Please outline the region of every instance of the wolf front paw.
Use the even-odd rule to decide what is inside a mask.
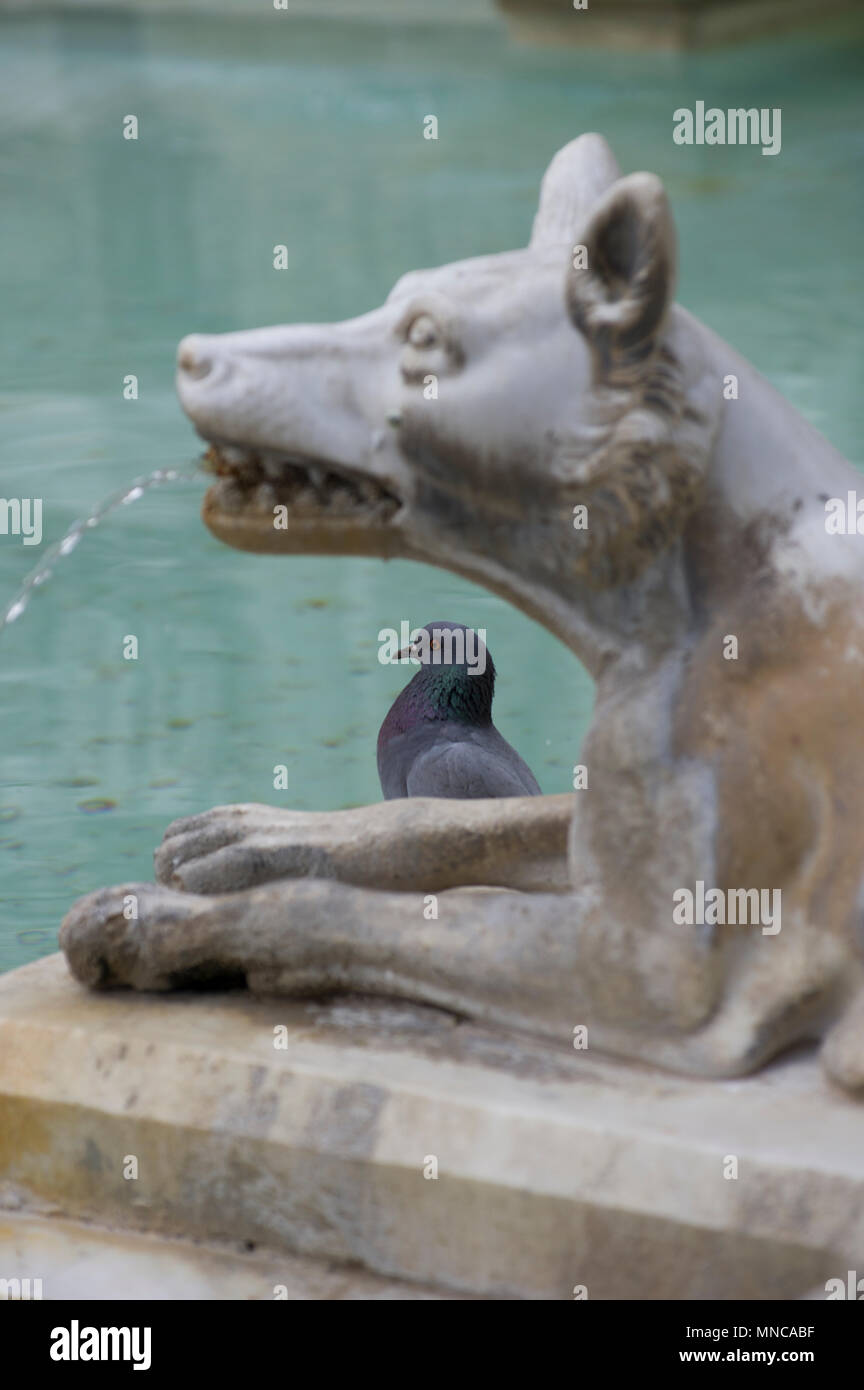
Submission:
[[[339,863],[355,844],[360,823],[355,812],[306,812],[283,810],[257,804],[220,806],[195,816],[179,820],[170,825],[154,858],[157,882],[188,893],[220,894],[241,891],[283,878],[339,878]]]
[[[213,965],[208,947],[206,918],[207,900],[148,884],[131,884],[98,890],[77,901],[64,918],[58,937],[73,976],[92,989],[107,989],[127,986],[141,990],[167,990],[208,978],[205,971]]]

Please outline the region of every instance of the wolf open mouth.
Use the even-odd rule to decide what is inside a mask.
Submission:
[[[334,549],[377,554],[389,550],[380,537],[403,503],[389,488],[369,475],[356,473],[339,464],[268,449],[252,449],[213,442],[202,459],[203,467],[218,479],[205,496],[202,513],[205,523],[218,538],[243,549],[280,553],[288,551],[328,552]],[[286,509],[277,515],[276,508]]]

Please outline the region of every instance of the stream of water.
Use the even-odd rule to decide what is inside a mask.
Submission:
[[[88,530],[92,530],[103,522],[120,507],[129,505],[140,499],[150,488],[173,482],[190,480],[203,475],[200,470],[182,471],[174,469],[158,469],[150,474],[137,478],[125,488],[105,499],[85,517],[74,522],[60,540],[50,545],[43,553],[36,567],[29,573],[4,609],[0,610],[0,631],[20,618],[27,608],[33,595],[52,578],[58,562],[75,551]]]

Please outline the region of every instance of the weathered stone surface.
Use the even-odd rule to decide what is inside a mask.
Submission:
[[[856,1102],[826,1086],[813,1056],[799,1054],[747,1080],[705,1083],[494,1034],[433,1011],[357,999],[326,1006],[247,995],[87,993],[69,977],[62,958],[55,955],[0,978],[0,1174],[5,1204],[19,1211],[0,1231],[4,1267],[13,1255],[36,1277],[42,1244],[39,1221],[21,1241],[22,1206],[66,1238],[57,1221],[94,1221],[123,1234],[120,1252],[137,1232],[235,1249],[254,1241],[265,1282],[285,1252],[345,1265],[451,1294],[560,1299],[583,1283],[592,1298],[795,1298],[864,1263],[864,1122]],[[216,1297],[250,1297],[245,1273],[203,1272],[193,1256],[170,1253],[172,1276]],[[138,1180],[122,1176],[129,1155],[138,1157]],[[341,1293],[304,1293],[301,1275],[290,1296],[339,1297]],[[439,1179],[424,1179],[424,1162],[437,1157]],[[287,1026],[285,1050],[274,1048],[274,1027]],[[723,1176],[730,1155],[738,1159],[738,1179]]]
[[[265,1250],[222,1247],[155,1237],[25,1212],[0,1212],[0,1278],[30,1280],[26,1294],[34,1298],[37,1279],[42,1300],[208,1300],[367,1301],[422,1300],[461,1297],[410,1283],[379,1278],[359,1269],[330,1265],[321,1261]],[[9,1288],[8,1297],[15,1297],[15,1288]]]

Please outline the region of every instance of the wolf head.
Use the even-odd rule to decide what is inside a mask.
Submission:
[[[237,548],[266,552],[405,556],[443,566],[484,584],[556,629],[555,608],[571,601],[574,581],[600,590],[631,582],[676,537],[699,494],[707,459],[708,424],[688,400],[685,369],[668,331],[675,267],[674,230],[664,189],[653,174],[621,176],[605,141],[587,134],[558,152],[545,175],[530,244],[524,249],[404,275],[380,309],[341,324],[285,326],[183,340],[179,352],[178,390],[184,408],[210,445],[210,466],[221,477],[205,497],[204,520],[216,536]]]

